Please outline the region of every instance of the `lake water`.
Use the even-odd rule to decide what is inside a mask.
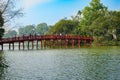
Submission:
[[[103,48],[97,47],[99,48],[90,48],[72,49],[52,49],[42,50],[18,51],[19,50],[11,51],[6,50],[0,52],[0,80],[120,80],[120,47],[101,47]]]

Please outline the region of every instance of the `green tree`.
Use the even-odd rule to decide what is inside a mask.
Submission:
[[[62,33],[65,34],[73,34],[73,30],[74,30],[77,25],[78,27],[78,23],[80,22],[71,20],[65,20],[63,19],[59,21],[53,26],[51,28],[49,31],[49,33],[56,34]]]
[[[117,31],[118,30],[120,29],[120,11],[109,11],[107,18],[108,16],[108,22],[109,26],[108,33],[112,35],[113,39],[117,40],[117,36],[118,38],[117,34],[118,36]]]
[[[36,34],[35,30],[35,26],[33,25],[28,25],[22,28],[19,28],[19,34],[20,36],[27,35],[35,35]]]
[[[75,16],[71,16],[72,20],[77,21],[79,21],[80,23],[82,16],[82,12],[79,10],[77,14]]]
[[[119,24],[120,26],[120,17],[119,19],[120,15],[120,11],[108,11],[106,15],[102,17],[100,17],[95,20],[94,21],[91,26],[93,27],[93,26],[97,25],[98,26],[97,29],[98,30],[100,31],[95,31],[95,29],[93,29],[95,33],[96,32],[101,32],[100,36],[101,34],[103,36],[108,35],[113,37],[111,38],[117,40],[117,30],[119,30],[120,28]]]
[[[93,0],[90,2],[90,6],[85,7],[82,13],[83,13],[83,19],[80,24],[81,27],[82,25],[82,31],[85,32],[86,35],[90,35],[93,34],[94,30],[93,31],[94,28],[97,29],[97,24],[96,26],[92,26],[91,28],[91,26],[94,21],[95,20],[100,17],[102,17],[106,14],[107,10],[107,6],[106,8],[101,2],[100,4],[100,0]]]
[[[48,25],[45,23],[41,23],[37,25],[36,29],[36,33],[42,35],[46,34],[49,29]]]
[[[5,23],[10,22],[8,21],[12,21],[10,20],[16,17],[16,16],[20,16],[22,13],[21,14],[21,9],[16,10],[15,7],[14,3],[13,5],[14,1],[15,0],[0,0],[0,39],[2,37],[5,31],[3,27]]]
[[[17,36],[17,32],[14,30],[10,31],[8,31],[4,36],[4,38],[14,37]]]
[[[22,35],[26,34],[24,28],[19,28],[18,33],[19,31],[19,36],[24,36]]]
[[[118,40],[118,38],[120,35],[119,33],[120,29],[120,11],[109,11],[101,2],[100,4],[100,0],[92,0],[90,3],[90,5],[85,7],[82,12],[82,17],[80,21],[79,26],[75,28],[74,32],[76,32],[76,34],[83,35],[89,35],[94,36],[95,40],[99,42],[99,43],[101,42],[113,40]]]

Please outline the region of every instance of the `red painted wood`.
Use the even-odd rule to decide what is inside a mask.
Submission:
[[[46,48],[46,40],[44,40],[44,48]]]
[[[18,47],[19,45],[19,51],[20,49],[20,41],[19,43]]]
[[[66,48],[68,48],[68,40],[67,38],[65,42],[66,44]]]
[[[60,40],[60,48],[62,48],[62,40]]]
[[[29,49],[29,40],[28,42],[28,51]]]
[[[32,49],[34,49],[34,41],[32,41]]]
[[[52,44],[51,43],[51,48],[54,48],[54,40],[52,38],[51,42]]]
[[[72,40],[72,48],[74,48],[74,40]]]
[[[78,48],[80,48],[80,40],[78,40]]]
[[[86,38],[84,41],[84,47],[86,47]]]
[[[42,41],[41,39],[41,50],[43,48]]]
[[[36,48],[38,51],[38,41],[37,39]]]
[[[13,49],[14,51],[14,42],[12,43]]]
[[[17,36],[10,38],[4,38],[0,39],[0,44],[3,45],[1,44],[5,45],[3,44],[9,44],[9,49],[11,49],[11,44],[16,42],[17,43],[18,41],[19,45],[18,44],[19,48],[20,51],[20,43],[23,42],[23,50],[24,48],[24,42],[27,41],[28,41],[28,50],[29,48],[29,42],[32,41],[32,50],[34,47],[34,41],[38,40],[41,41],[41,44],[43,40],[44,42],[44,47],[46,47],[46,41],[51,42],[47,44],[50,45],[48,46],[53,47],[58,45],[54,44],[55,41],[60,42],[56,44],[59,44],[60,48],[62,48],[63,41],[65,41],[65,45],[67,49],[68,46],[68,41],[69,41],[73,40],[72,41],[72,47],[76,46],[75,45],[74,41],[78,41],[77,45],[78,45],[79,48],[80,46],[80,42],[83,42],[85,47],[87,45],[85,44],[90,44],[90,46],[91,46],[94,39],[93,38],[93,37],[79,36],[64,35],[44,35],[38,36],[40,35],[31,36],[33,35],[27,36],[23,35],[25,36],[19,37],[15,37]],[[38,43],[37,41],[36,48],[38,48]],[[41,49],[43,47],[42,43],[41,45]],[[66,40],[67,40],[68,40],[67,42]]]

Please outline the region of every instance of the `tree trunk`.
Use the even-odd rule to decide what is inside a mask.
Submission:
[[[112,32],[113,39],[117,40],[116,31],[116,29],[113,29]]]
[[[2,16],[2,15],[0,10],[0,26],[1,28],[4,24],[4,20]]]
[[[116,34],[112,34],[113,38],[113,39],[117,40],[117,38]]]
[[[108,33],[113,36],[111,37],[115,40],[117,40],[116,29],[111,29],[113,30],[108,30]]]

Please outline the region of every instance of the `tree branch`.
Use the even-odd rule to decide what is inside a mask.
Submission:
[[[23,14],[19,12],[21,12],[21,9],[18,10],[14,12],[16,13],[12,13],[14,14],[10,16],[9,19],[8,19],[5,21],[3,22],[6,23],[8,22],[16,16],[18,15],[22,15]]]
[[[7,0],[7,2],[2,12],[1,11],[2,15],[6,10],[7,9],[10,2],[10,0]]]

